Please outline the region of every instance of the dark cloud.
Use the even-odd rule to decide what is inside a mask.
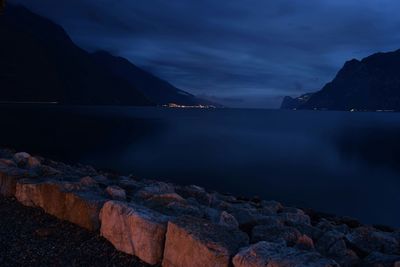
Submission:
[[[147,1],[131,0],[71,0],[67,1],[41,0],[10,0],[23,4],[63,25],[77,44],[89,50],[106,49],[118,55],[123,56],[140,66],[170,81],[177,86],[192,93],[209,97],[231,106],[250,107],[277,107],[283,95],[295,95],[319,89],[332,78],[346,60],[363,57],[375,52],[400,49],[400,18],[397,13],[400,7],[398,0],[335,0],[276,0],[272,1],[258,0],[234,0],[226,1],[204,0],[200,1],[176,0],[172,1],[158,0]]]

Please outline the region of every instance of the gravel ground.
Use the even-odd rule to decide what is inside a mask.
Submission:
[[[0,197],[0,266],[96,266],[148,266],[140,261],[136,258],[117,251],[113,247],[109,242],[98,235],[76,226],[70,223],[61,221],[51,216],[46,214],[40,210],[23,206],[14,200]]]

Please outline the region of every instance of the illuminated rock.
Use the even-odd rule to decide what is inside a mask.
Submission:
[[[101,235],[111,242],[117,249],[126,253],[136,256],[145,262],[151,264],[157,264],[161,262],[164,248],[166,230],[168,218],[156,212],[141,206],[126,203],[117,201],[107,201],[101,211],[100,217],[101,219]]]
[[[303,234],[303,235],[298,238],[300,239],[298,239],[295,247],[298,249],[305,250],[311,250],[315,248],[313,240],[308,236]]]
[[[24,178],[32,178],[36,176],[36,173],[33,172],[29,170],[20,169],[15,167],[1,167],[0,165],[0,193],[2,196],[9,197],[13,197],[15,194],[17,181]]]
[[[17,182],[16,191],[16,197],[18,201],[27,206],[40,207],[47,213],[52,215],[60,219],[69,221],[87,229],[93,231],[99,229],[99,213],[101,208],[105,201],[103,197],[94,191],[80,191],[78,186],[72,183],[65,183],[57,181],[45,180],[38,180],[26,179]]]
[[[248,244],[248,236],[239,230],[233,230],[223,226],[211,223],[211,222],[187,216],[172,220],[168,224],[168,229],[166,239],[163,263],[161,264],[165,267],[185,267],[189,266],[194,267],[221,266],[230,266],[232,256],[237,252],[239,248]]]

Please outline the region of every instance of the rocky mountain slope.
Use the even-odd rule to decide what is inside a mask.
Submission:
[[[182,105],[187,105],[191,106],[196,105],[211,105],[212,103],[206,100],[197,97],[175,87],[167,81],[161,79],[150,73],[143,70],[127,60],[127,59],[120,57],[116,57],[105,51],[99,51],[92,54],[93,59],[100,65],[105,67],[108,71],[121,79],[126,81],[140,91],[150,100],[159,105],[165,105],[170,103],[174,103]]]
[[[294,98],[289,96],[285,96],[281,104],[281,109],[296,109],[307,102],[313,94],[314,93],[308,93]]]
[[[101,105],[105,104],[116,105],[149,105],[153,104],[144,95],[131,85],[108,72],[94,61],[89,53],[76,46],[62,28],[49,20],[39,16],[20,6],[7,5],[5,12],[0,18],[0,88],[0,101],[58,102],[65,104],[88,104]]]
[[[4,14],[0,15],[0,88],[0,102],[55,102],[63,104],[102,105],[161,105],[171,103],[182,105],[206,105],[211,103],[176,88],[169,83],[139,68],[123,58],[113,56],[106,52],[89,53],[75,45],[63,28],[49,20],[33,13],[21,6],[7,5]]]
[[[299,102],[296,108],[301,109],[348,110],[364,110],[368,111],[387,110],[400,111],[400,50],[397,51],[385,53],[377,53],[365,58],[360,61],[355,59],[348,61],[338,73],[333,81],[329,82],[319,91],[313,94],[305,103]],[[286,105],[288,98],[283,103],[283,109]]]

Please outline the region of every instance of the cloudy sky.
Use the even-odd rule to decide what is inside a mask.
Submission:
[[[228,106],[239,107],[272,108],[279,106],[282,96],[287,95],[295,96],[303,93],[317,90],[333,78],[345,61],[354,58],[360,59],[376,52],[400,49],[400,1],[396,0],[228,0],[36,0],[8,0],[15,3],[22,3],[33,11],[48,17],[63,26],[78,45],[90,51],[102,49],[127,58],[137,65],[142,67],[169,81],[178,87],[192,93],[215,100]]]

